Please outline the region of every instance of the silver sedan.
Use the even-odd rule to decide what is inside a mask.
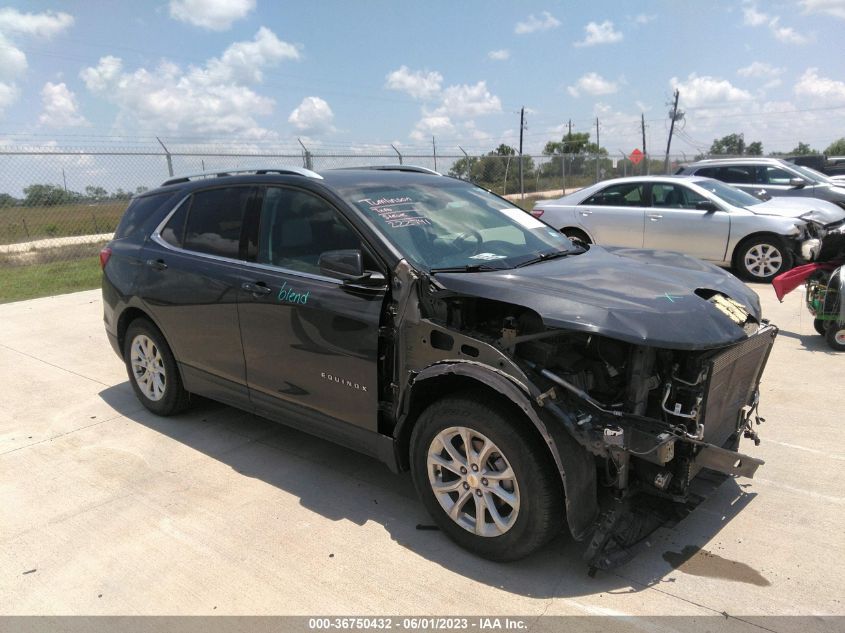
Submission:
[[[838,243],[845,234],[845,210],[829,202],[811,198],[776,198],[764,201],[714,179],[690,176],[655,176],[612,179],[598,183],[557,200],[538,202],[531,213],[570,237],[603,245],[678,251],[726,267],[733,266],[739,275],[749,281],[767,282],[799,261],[809,261],[818,257],[828,235]]]

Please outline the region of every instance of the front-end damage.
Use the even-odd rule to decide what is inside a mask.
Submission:
[[[728,319],[737,332],[727,343],[702,349],[654,347],[647,341],[620,340],[609,333],[547,324],[537,311],[517,303],[458,292],[400,265],[392,312],[395,351],[391,392],[397,437],[411,417],[414,390],[429,380],[451,376],[481,382],[518,406],[546,441],[559,469],[565,495],[568,529],[578,541],[592,535],[586,554],[590,568],[608,569],[629,559],[629,547],[656,528],[665,516],[665,505],[688,503],[693,480],[706,469],[732,476],[752,476],[762,461],[736,452],[741,436],[757,439],[759,381],[778,330],[774,326],[758,321],[758,313],[716,289],[695,292],[698,301],[716,311],[709,318]]]

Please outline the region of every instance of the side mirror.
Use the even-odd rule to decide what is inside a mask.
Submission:
[[[808,184],[803,178],[794,177],[789,180],[789,186],[797,188],[802,188]]]
[[[322,274],[332,277],[342,279],[344,283],[371,286],[377,286],[384,285],[385,279],[381,273],[375,272],[364,272],[362,251],[358,249],[343,249],[323,252],[319,257],[318,265]]]
[[[719,207],[713,202],[709,200],[702,201],[697,201],[695,208],[698,210],[705,211],[709,213],[718,211]]]

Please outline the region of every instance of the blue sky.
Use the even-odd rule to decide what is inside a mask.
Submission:
[[[313,147],[359,148],[392,142],[401,148],[429,147],[434,135],[440,152],[488,151],[501,142],[517,145],[520,106],[527,109],[526,151],[539,151],[548,139],[559,139],[563,125],[571,119],[574,130],[595,132],[595,117],[600,119],[602,145],[615,153],[641,147],[640,114],[645,113],[648,149],[664,152],[668,127],[667,104],[676,86],[686,118],[672,149],[693,154],[726,133],[743,132],[747,141],[761,140],[766,151],[791,149],[801,140],[820,150],[845,133],[845,65],[842,60],[845,0],[662,2],[457,2],[197,0],[122,2],[0,2],[0,144],[148,145],[156,134],[171,144],[236,143],[257,147],[294,147],[297,137]]]

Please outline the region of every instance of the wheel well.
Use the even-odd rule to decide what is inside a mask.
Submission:
[[[139,318],[146,318],[152,322],[152,319],[142,309],[131,307],[133,308],[128,308],[122,312],[118,320],[117,329],[117,333],[118,343],[122,354],[123,353],[125,340],[125,334],[130,324],[135,320]]]
[[[588,244],[592,244],[593,242],[590,236],[583,229],[576,227],[563,227],[560,232],[566,235],[573,235],[584,241]]]
[[[457,375],[444,375],[423,380],[414,386],[411,391],[409,408],[396,439],[396,446],[399,469],[406,470],[410,467],[410,438],[418,418],[425,409],[439,399],[458,393],[467,393],[481,394],[485,400],[516,416],[522,417],[527,427],[548,447],[548,442],[542,438],[538,429],[526,417],[523,411],[509,398],[485,383],[470,377]],[[548,458],[553,458],[550,450]]]
[[[753,233],[743,238],[736,246],[731,256],[731,263],[736,265],[738,256],[742,248],[749,242],[755,239],[762,238],[768,238],[777,243],[788,248],[786,237],[770,232],[764,232]]]

